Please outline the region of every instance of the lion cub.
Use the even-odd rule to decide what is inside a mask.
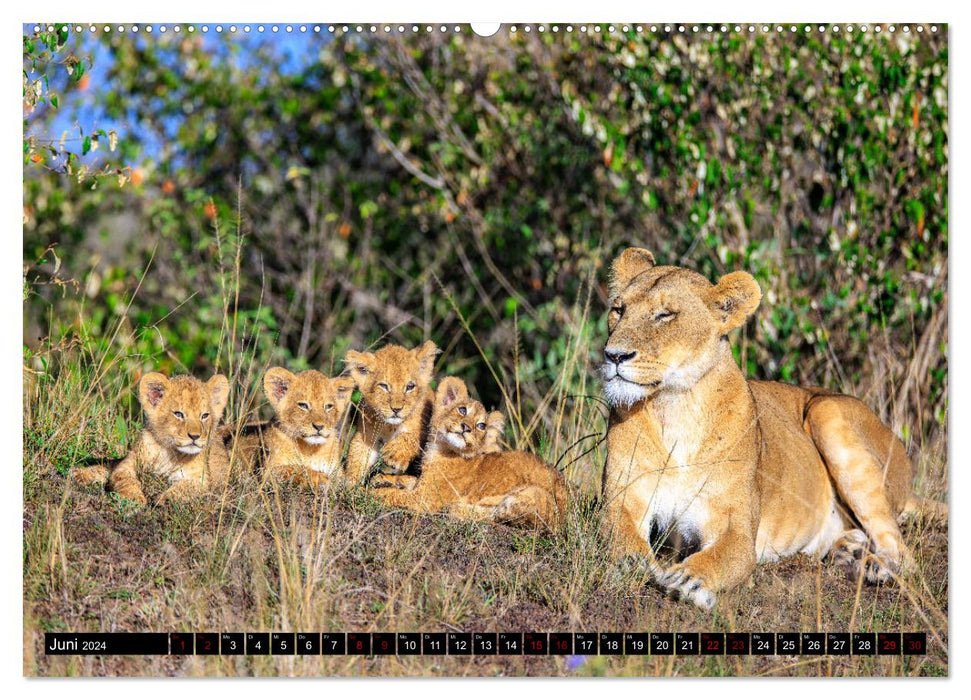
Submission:
[[[439,351],[433,342],[429,341],[412,350],[396,345],[386,345],[374,353],[349,351],[345,360],[351,376],[359,387],[362,396],[358,409],[357,430],[349,447],[345,477],[352,484],[362,483],[380,457],[391,474],[403,474],[421,453],[431,409],[431,393],[429,386],[433,372],[435,358]]]
[[[173,500],[185,499],[199,494],[204,490],[225,487],[229,476],[229,456],[221,439],[211,439],[227,405],[229,385],[226,376],[217,373],[205,383],[191,376],[177,376],[170,378],[154,371],[143,376],[139,383],[138,396],[146,417],[146,423],[132,450],[125,458],[110,466],[98,466],[76,469],[72,473],[72,478],[79,483],[103,483],[107,480],[108,489],[141,504],[147,503],[139,477],[139,470],[167,477],[173,484],[157,499],[160,504]]]
[[[281,367],[273,367],[265,373],[263,385],[265,394],[274,409],[275,417],[261,435],[246,435],[241,438],[241,454],[252,463],[257,452],[262,453],[262,466],[264,478],[287,481],[299,486],[314,488],[326,485],[340,471],[343,425],[354,386],[353,380],[348,377],[329,378],[315,370],[306,370],[295,374]]]
[[[377,476],[371,481],[374,486],[399,486],[399,488],[381,488],[374,491],[385,504],[423,512],[445,511],[461,519],[495,522],[538,530],[557,530],[565,521],[568,499],[566,485],[560,473],[533,455],[522,452],[499,452],[498,441],[504,426],[503,415],[498,412],[487,413],[482,404],[470,398],[465,384],[457,377],[447,377],[437,388],[420,478],[406,491],[394,477]]]

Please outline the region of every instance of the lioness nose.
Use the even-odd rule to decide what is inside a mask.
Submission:
[[[315,430],[319,431],[318,432],[322,430],[324,426],[321,424],[312,423],[313,426]]]
[[[201,435],[202,434],[198,434],[188,433],[188,437],[193,441],[198,439]]]
[[[400,413],[403,407],[391,407],[391,409],[392,413],[396,414]]]
[[[637,353],[636,351],[625,352],[625,351],[613,348],[606,348],[604,351],[604,355],[607,360],[617,365],[619,365],[635,357]]]

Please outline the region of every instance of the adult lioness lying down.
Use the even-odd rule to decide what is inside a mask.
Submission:
[[[650,251],[631,247],[612,263],[611,298],[603,373],[606,398],[611,407],[603,495],[615,553],[642,555],[660,586],[707,609],[714,605],[716,592],[736,586],[749,577],[756,563],[798,553],[830,557],[853,575],[863,574],[868,582],[884,581],[910,561],[896,521],[903,508],[913,505],[911,486],[913,469],[902,444],[862,401],[830,391],[746,379],[734,361],[727,334],[744,323],[760,303],[761,291],[753,277],[743,271],[727,274],[714,285],[693,270],[656,264]],[[686,558],[668,568],[657,561],[651,545],[663,541],[675,545]]]

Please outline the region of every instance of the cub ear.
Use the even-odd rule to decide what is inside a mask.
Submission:
[[[439,384],[436,391],[436,403],[442,407],[446,407],[458,400],[468,398],[468,391],[464,382],[457,377],[445,377]]]
[[[156,372],[145,374],[140,380],[138,394],[140,403],[146,411],[151,412],[155,410],[163,398],[169,386],[169,379],[163,374]]]
[[[228,401],[229,387],[229,382],[225,375],[217,374],[208,379],[207,386],[210,392],[210,403],[213,413],[220,419],[226,407]]]
[[[351,350],[347,352],[345,359],[345,363],[354,381],[361,385],[372,370],[375,357],[373,353],[368,353]]]
[[[343,400],[349,399],[355,387],[355,383],[351,377],[338,377],[333,380],[335,392],[338,399]]]
[[[625,289],[636,276],[656,265],[654,255],[648,250],[641,248],[629,248],[624,251],[612,262],[609,290],[612,297],[616,296]]]
[[[741,271],[737,271],[725,275],[719,279],[718,283],[708,291],[709,307],[723,325],[723,332],[727,332],[744,324],[745,320],[753,313],[758,306],[762,296],[760,288],[755,279],[748,273]]]
[[[503,413],[499,411],[492,411],[487,416],[486,422],[487,426],[487,430],[492,431],[500,435],[503,433],[505,425],[505,417]]]
[[[435,358],[441,352],[433,341],[426,341],[424,344],[412,351],[419,363],[419,370],[422,377],[426,382],[430,381],[433,374]]]
[[[294,374],[282,367],[272,367],[265,373],[263,384],[265,395],[275,409],[288,392],[295,377]]]

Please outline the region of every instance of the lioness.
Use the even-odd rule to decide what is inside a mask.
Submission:
[[[737,586],[752,573],[755,563],[798,553],[830,557],[856,577],[862,572],[868,582],[885,581],[910,560],[895,519],[911,501],[912,466],[901,443],[860,400],[833,392],[745,379],[732,354],[727,333],[743,324],[760,302],[762,292],[753,277],[743,271],[726,274],[714,285],[694,271],[672,266],[656,266],[652,252],[633,247],[623,252],[612,264],[611,305],[602,371],[606,398],[611,407],[602,491],[615,554],[641,554],[661,586],[706,609],[715,603],[717,591]],[[669,568],[660,565],[651,546],[665,540],[679,545],[686,558]]]
[[[461,519],[501,523],[536,530],[556,530],[564,524],[568,502],[568,493],[563,476],[536,456],[522,452],[501,452],[497,442],[504,428],[504,417],[498,412],[488,413],[480,402],[471,398],[463,381],[456,377],[447,377],[438,385],[420,477],[416,481],[405,475],[375,475],[371,486],[389,486],[394,488],[377,488],[374,493],[386,504],[423,512],[444,512]]]
[[[143,376],[139,382],[138,397],[146,417],[146,424],[130,453],[123,459],[111,465],[79,468],[72,471],[72,478],[79,483],[107,483],[108,489],[141,504],[146,503],[138,471],[143,470],[168,478],[172,484],[159,498],[159,504],[174,500],[181,500],[201,494],[205,488],[224,488],[229,478],[229,456],[222,439],[213,439],[228,400],[229,385],[226,377],[217,373],[205,383],[191,376],[168,377],[156,371]]]

